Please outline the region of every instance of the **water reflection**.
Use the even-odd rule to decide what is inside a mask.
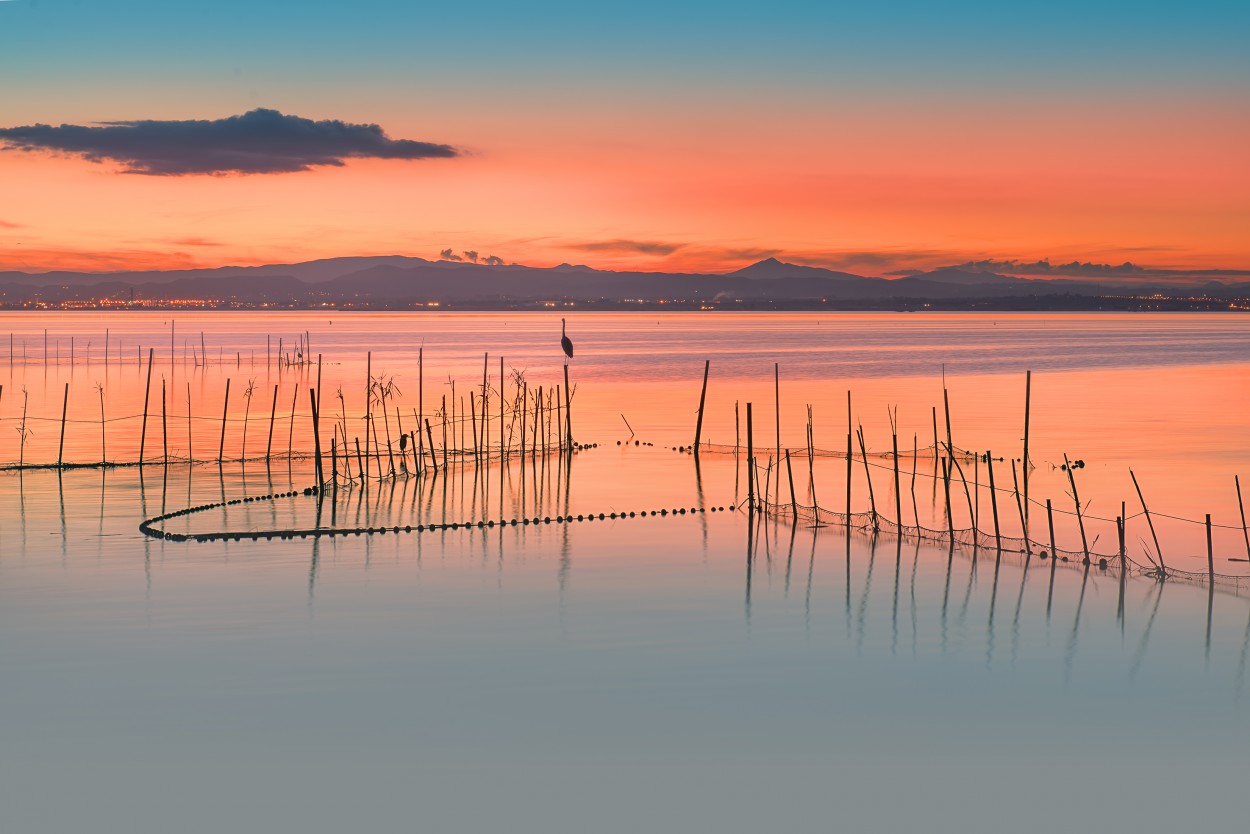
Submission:
[[[212,546],[177,544],[135,536],[134,519],[193,505],[302,488],[311,472],[294,468],[288,480],[270,467],[226,465],[16,474],[8,479],[0,500],[10,502],[21,533],[7,537],[5,551],[38,562],[30,534],[42,526],[56,537],[59,566],[73,575],[75,554],[94,552],[102,571],[115,570],[127,547],[133,553],[145,612],[159,609],[160,584],[173,565],[205,564],[205,556],[243,565],[300,553],[308,610],[319,607],[330,554],[354,553],[363,571],[409,569],[419,573],[429,552],[437,553],[444,570],[459,563],[454,554],[469,554],[502,593],[508,573],[525,574],[550,556],[549,575],[561,622],[569,621],[583,597],[594,594],[603,559],[648,561],[662,552],[667,564],[702,566],[687,578],[710,584],[692,597],[707,600],[728,587],[741,594],[743,622],[750,628],[793,612],[795,628],[816,643],[830,639],[827,617],[839,608],[848,649],[858,657],[899,656],[910,631],[910,657],[962,656],[975,646],[986,670],[1035,662],[1053,636],[1058,647],[1056,677],[1070,686],[1090,670],[1086,646],[1092,640],[1104,662],[1112,637],[1131,681],[1150,669],[1153,636],[1163,626],[1169,631],[1168,649],[1152,662],[1166,666],[1188,648],[1212,669],[1233,669],[1239,698],[1248,648],[1245,601],[1216,588],[1176,588],[1088,563],[1065,563],[1048,557],[1045,572],[1038,572],[1033,555],[962,546],[946,539],[941,547],[886,535],[882,531],[819,527],[753,512],[718,515],[709,493],[728,480],[734,460],[703,461],[694,472],[699,504],[691,514],[615,522],[556,523],[592,510],[579,496],[621,464],[601,454],[546,460],[528,456],[483,469],[453,463],[435,476],[342,482],[314,496],[247,502],[171,520],[168,529],[184,533],[342,527],[389,529],[472,521],[468,529],[266,543],[262,548],[233,541]],[[601,544],[607,529],[666,540],[668,530],[689,530],[690,546],[649,550],[628,538]],[[724,575],[726,554],[742,552],[740,534],[746,539],[744,572],[727,584]],[[1113,593],[1115,605],[1092,606],[1090,596]],[[1009,653],[1001,647],[1004,616],[1010,619]],[[892,576],[881,582],[881,557],[892,560]],[[498,525],[498,518],[540,520],[532,524]],[[841,570],[825,571],[817,563],[839,560]],[[1138,597],[1147,605],[1143,616],[1132,616]],[[75,514],[86,498],[92,510]]]

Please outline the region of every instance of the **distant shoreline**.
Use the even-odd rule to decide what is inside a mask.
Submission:
[[[0,312],[198,312],[231,311],[280,312],[552,312],[556,311],[643,312],[867,312],[1217,312],[1250,313],[1250,298],[1182,297],[1100,297],[1053,295],[970,299],[828,300],[661,301],[625,301],[579,299],[487,302],[446,300],[408,303],[390,301],[312,304],[298,301],[262,303],[224,300],[201,301],[174,299],[153,299],[133,302],[99,301],[42,302],[0,305]]]

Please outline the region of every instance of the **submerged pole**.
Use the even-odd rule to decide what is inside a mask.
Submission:
[[[146,429],[148,417],[150,390],[152,367],[153,349],[149,347],[148,365],[145,389],[145,395],[142,424],[139,454],[139,467],[143,465],[144,452],[146,436]]]
[[[698,456],[701,439],[701,431],[703,419],[708,379],[710,367],[710,360],[705,360],[705,367],[696,423],[696,430],[694,444],[694,454]]]
[[[1137,493],[1153,539],[1159,559],[1161,569],[1166,576],[1166,567],[1152,519],[1136,477],[1130,468],[1130,475]]]
[[[751,513],[755,511],[754,468],[753,425],[752,402],[746,402],[747,455],[748,479],[748,508]]]
[[[65,383],[63,406],[63,412],[61,422],[60,441],[57,464],[58,468],[62,467],[63,459],[63,451],[65,435],[67,411],[69,386],[69,382]]]
[[[993,460],[991,451],[987,450],[986,454],[990,493],[996,545],[996,550],[1001,551],[1002,547],[1001,534],[997,501],[997,496],[992,464]],[[1052,525],[1052,550],[1053,548],[1053,523]],[[1048,499],[1048,514],[1050,503]]]
[[[269,462],[271,455],[272,441],[274,426],[276,418],[276,406],[278,398],[279,389],[279,385],[275,383],[271,409],[271,418],[269,426],[268,438],[266,452],[266,462]]]
[[[222,464],[224,456],[224,442],[227,424],[227,418],[230,384],[230,378],[227,378],[223,403],[223,412],[221,433],[220,437],[218,463]]]
[[[1240,486],[1239,477],[1235,475],[1235,481],[1242,527],[1247,553],[1247,560],[1250,561],[1250,531],[1248,531],[1243,501]]]

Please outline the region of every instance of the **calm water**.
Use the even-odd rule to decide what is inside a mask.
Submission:
[[[140,537],[139,519],[186,506],[305,487],[312,479],[308,461],[0,474],[0,828],[6,831],[434,830],[465,831],[1051,830],[1068,821],[1113,832],[1240,828],[1250,721],[1245,690],[1250,604],[1233,590],[1116,577],[1081,566],[758,520],[728,509],[744,498],[743,469],[731,454],[705,454],[700,468],[669,447],[691,442],[704,358],[712,361],[704,439],[733,448],[735,403],[754,403],[757,444],[775,446],[773,363],[780,363],[783,446],[804,446],[806,405],[812,404],[817,447],[844,449],[847,390],[872,452],[890,448],[886,407],[897,406],[904,446],[931,444],[944,364],[956,445],[1020,457],[1025,369],[1033,370],[1033,495],[1070,503],[1053,462],[1080,456],[1080,496],[1097,518],[1135,510],[1127,469],[1133,466],[1154,509],[1238,527],[1233,474],[1250,474],[1244,442],[1250,326],[1226,316],[573,316],[577,438],[599,444],[563,466],[541,460],[342,489],[334,496],[235,505],[170,522],[176,532],[409,524],[685,508],[685,515],[312,540],[179,544]],[[188,385],[193,456],[216,457],[226,377],[232,380],[225,453],[238,457],[248,407],[248,455],[263,454],[275,383],[282,415],[300,384],[295,427],[277,420],[277,444],[308,447],[307,389],[317,370],[266,367],[264,350],[307,330],[322,361],[322,398],[355,425],[363,405],[366,349],[375,373],[394,378],[401,418],[418,407],[415,349],[424,346],[424,412],[480,382],[483,351],[534,386],[563,384],[556,316],[177,316],[172,364],[167,316],[4,316],[15,346],[0,406],[0,459],[56,460],[64,384],[70,384],[66,460],[100,459],[99,384],[104,387],[108,459],[136,455],[147,367],[135,358],[155,346],[154,389],[166,377],[168,438],[150,424],[147,443],[186,455]],[[1206,565],[1201,526],[1161,520],[1169,564]],[[844,462],[820,457],[812,477],[820,504],[843,510]],[[917,518],[945,517],[930,459],[918,461]],[[1240,529],[1216,529],[1220,572],[1247,573]],[[24,386],[34,433],[21,451],[16,428]],[[878,502],[894,507],[889,467],[872,471]],[[1114,551],[1114,527],[1090,521],[1097,551]],[[1060,517],[1061,546],[1080,547],[1073,518]],[[1149,534],[1135,518],[1128,537],[1135,554]],[[210,365],[190,363],[202,329]],[[865,509],[867,483],[855,472],[855,509]],[[43,328],[63,358],[43,363]],[[800,469],[799,501],[810,500],[808,471]]]

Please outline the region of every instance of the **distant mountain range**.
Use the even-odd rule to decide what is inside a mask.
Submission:
[[[41,273],[0,272],[0,305],[7,307],[55,306],[76,307],[190,305],[233,307],[353,307],[390,309],[435,306],[468,309],[510,309],[568,305],[608,307],[660,306],[753,309],[972,307],[1033,308],[1107,308],[1169,299],[1220,308],[1208,301],[1250,299],[1250,282],[1174,286],[1030,278],[952,267],[896,278],[879,278],[786,263],[770,258],[728,274],[709,274],[609,271],[567,264],[549,268],[429,260],[400,256],[337,258],[290,264],[165,271],[94,273],[68,272]]]

